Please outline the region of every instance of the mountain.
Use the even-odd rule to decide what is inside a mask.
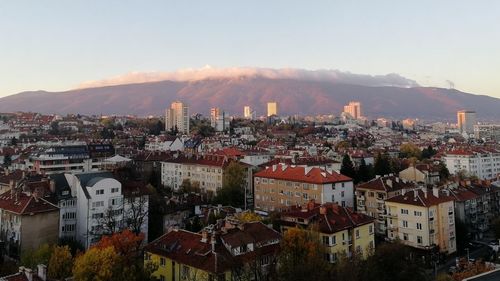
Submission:
[[[264,115],[267,101],[277,101],[280,114],[284,115],[301,114],[305,115],[328,114],[338,115],[345,104],[352,100],[361,101],[363,114],[369,117],[410,118],[454,120],[457,110],[464,109],[476,110],[479,119],[500,120],[500,99],[487,96],[470,94],[451,89],[424,87],[371,86],[348,84],[325,80],[306,80],[294,78],[241,77],[210,78],[194,81],[160,81],[79,89],[60,92],[31,91],[0,98],[0,112],[27,111],[46,113],[119,114],[119,115],[130,114],[142,116],[163,114],[164,110],[173,100],[180,100],[189,104],[191,113],[201,113],[207,116],[211,107],[219,107],[230,114],[242,115],[243,106],[249,105],[256,110],[258,115]]]

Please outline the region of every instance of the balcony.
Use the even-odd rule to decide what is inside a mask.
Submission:
[[[397,214],[394,214],[388,213],[385,215],[389,218],[397,218],[398,217]]]

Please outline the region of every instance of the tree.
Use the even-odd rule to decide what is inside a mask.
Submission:
[[[466,265],[464,269],[459,272],[454,273],[452,276],[454,280],[458,281],[486,272],[490,271],[494,269],[494,267],[485,263],[480,261],[476,261],[475,263],[466,263]]]
[[[52,247],[48,244],[42,244],[38,249],[34,250],[27,250],[22,253],[21,254],[21,265],[22,265],[29,268],[34,268],[39,264],[48,264],[49,261],[51,256],[52,251]]]
[[[140,248],[141,244],[144,239],[144,233],[136,234],[131,231],[127,229],[124,231],[110,235],[104,236],[101,239],[94,247],[101,250],[105,249],[109,247],[113,247],[114,251],[122,258],[125,265],[128,266],[133,265],[135,260],[141,257],[141,253]]]
[[[215,202],[225,205],[231,205],[229,206],[239,207],[244,205],[245,196],[244,192],[245,176],[245,170],[243,166],[237,162],[233,161],[224,169],[223,185],[221,189],[217,191],[217,194],[215,198]]]
[[[281,253],[278,262],[278,280],[294,281],[305,280],[329,280],[330,270],[330,266],[324,258],[322,246],[321,245],[317,233],[297,228],[290,228],[285,233],[281,242]]]
[[[53,279],[62,280],[72,275],[73,259],[69,246],[54,246],[48,265],[48,277]]]
[[[414,157],[418,159],[421,159],[422,156],[422,152],[419,147],[412,143],[405,143],[400,146],[401,159],[402,158],[409,158]]]
[[[149,214],[148,205],[149,200],[147,195],[140,194],[136,195],[132,195],[124,197],[126,207],[124,213],[124,220],[127,228],[137,235],[140,234]]]
[[[366,182],[370,180],[372,178],[372,174],[368,165],[366,165],[366,162],[363,157],[361,160],[360,166],[359,164],[357,175],[358,175],[358,181],[362,182]]]
[[[92,247],[86,252],[76,258],[73,268],[73,275],[76,281],[91,281],[128,280],[126,279],[121,279],[120,271],[124,271],[120,266],[120,257],[112,246],[104,249],[100,249],[96,247]]]
[[[356,172],[354,168],[354,166],[348,154],[344,154],[341,166],[340,173],[351,178],[356,181],[357,177]]]
[[[18,141],[16,137],[13,137],[11,140],[11,145],[13,146],[17,146]]]
[[[455,217],[455,223],[456,243],[457,249],[459,253],[463,253],[466,247],[467,248],[469,243],[470,237],[469,238],[470,233],[466,224],[457,217]]]
[[[407,247],[399,243],[386,243],[379,246],[373,255],[368,258],[365,269],[365,275],[363,280],[380,281],[390,280],[407,281],[419,281],[426,280],[426,274],[420,259],[417,258],[412,255]]]
[[[351,257],[347,257],[346,253],[342,253],[336,264],[335,264],[333,273],[334,277],[332,279],[336,281],[365,281],[364,277],[363,279],[365,266],[366,260],[365,262],[359,254],[353,253]]]
[[[500,218],[497,218],[493,220],[491,224],[492,229],[495,235],[496,239],[500,239]]]
[[[10,167],[10,166],[12,162],[12,158],[10,154],[6,154],[4,157],[3,161],[3,165],[6,167]]]
[[[378,152],[375,159],[374,171],[375,175],[379,175],[381,176],[386,175],[391,173],[391,167],[388,155]]]
[[[440,179],[442,181],[448,179],[450,175],[450,173],[447,167],[444,163],[440,162],[438,166]]]
[[[436,149],[435,151],[431,145],[430,144],[427,148],[422,150],[421,158],[422,157],[424,159],[428,159],[435,155],[437,153]]]
[[[253,212],[247,211],[237,214],[237,219],[243,222],[257,222],[262,221],[262,218],[257,214]]]

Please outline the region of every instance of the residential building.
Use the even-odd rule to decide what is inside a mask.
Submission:
[[[474,134],[474,126],[476,123],[476,111],[462,110],[457,112],[457,126],[459,130],[459,132],[463,135],[470,136]]]
[[[244,113],[243,115],[245,119],[249,119],[251,120],[255,119],[255,111],[252,111],[251,107],[249,106],[244,106]]]
[[[301,205],[306,203],[313,199],[321,204],[329,202],[333,202],[345,207],[354,207],[354,192],[352,179],[329,169],[315,167],[280,164],[277,164],[267,167],[263,170],[255,173],[254,180],[255,208],[265,211],[274,211],[283,210],[293,205]]]
[[[463,171],[470,176],[476,176],[480,179],[492,179],[500,175],[500,150],[492,148],[481,147],[477,148],[472,147],[465,149],[459,149],[447,151],[443,157],[444,162],[451,174],[456,174]]]
[[[365,183],[361,183],[355,187],[355,193],[357,202],[356,207],[356,211],[375,218],[375,231],[378,236],[386,236],[387,232],[387,223],[386,218],[387,212],[385,202],[386,199],[399,195],[406,191],[416,188],[415,184],[391,175],[381,177],[377,177]]]
[[[189,134],[190,127],[189,109],[187,105],[179,101],[177,101],[172,103],[170,107],[166,110],[165,121],[165,130],[168,131],[172,130],[176,130],[181,133],[185,134]]]
[[[156,136],[148,138],[145,144],[145,150],[148,151],[158,151],[162,152],[169,151],[183,151],[184,149],[184,144],[181,138],[173,136],[165,135],[161,135],[163,136]]]
[[[32,251],[45,243],[56,243],[58,239],[59,230],[59,209],[56,204],[52,203],[50,197],[39,197],[39,193],[24,192],[18,189],[14,189],[0,194],[0,241],[5,241],[5,250],[8,255],[19,258],[22,252]]]
[[[357,101],[352,101],[348,103],[350,104],[344,106],[344,111],[342,112],[349,114],[351,118],[356,119],[361,119],[362,115],[361,107],[361,103]]]
[[[292,227],[308,228],[313,225],[320,235],[325,251],[325,259],[330,262],[336,262],[344,253],[349,257],[355,254],[365,258],[375,249],[375,230],[374,221],[375,219],[364,214],[354,212],[351,208],[343,207],[333,203],[317,204],[312,200],[301,206],[292,206],[287,210],[280,214],[280,225],[283,232]]]
[[[395,196],[386,200],[388,235],[388,240],[399,240],[404,244],[418,249],[431,251],[438,249],[440,253],[449,254],[456,252],[455,215],[454,208],[454,198],[448,195],[446,191],[440,191],[437,187],[430,190],[426,188],[420,188]]]
[[[230,120],[226,116],[225,112],[220,110],[220,108],[211,108],[210,117],[211,126],[217,131],[220,132],[225,131],[230,128],[229,127]]]
[[[69,186],[74,200],[76,199],[76,239],[86,248],[97,242],[102,236],[122,229],[124,225],[123,220],[123,202],[122,187],[120,182],[113,178],[112,174],[108,172],[88,172],[86,173],[73,173],[64,175]],[[67,206],[68,209],[73,206]]]
[[[493,141],[500,142],[500,125],[496,124],[479,124],[473,126],[474,130],[474,136],[476,139],[480,139],[488,141]]]
[[[174,281],[189,280],[215,280],[219,281],[240,280],[255,280],[255,275],[262,276],[267,276],[276,263],[281,238],[280,234],[260,222],[241,223],[227,218],[221,226],[211,226],[198,233],[175,229],[165,234],[145,247],[145,262],[153,262],[159,268],[152,274],[160,280],[170,280]]]
[[[404,180],[416,182],[416,183],[431,184],[431,185],[436,184],[440,181],[440,177],[439,168],[431,164],[419,164],[413,165],[412,163],[409,167],[399,172],[399,178]]]
[[[277,102],[268,102],[267,105],[267,116],[269,117],[274,115],[275,116],[279,115],[278,114],[278,107]]]

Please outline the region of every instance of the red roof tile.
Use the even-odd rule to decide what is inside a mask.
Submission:
[[[291,166],[279,164],[278,165],[274,165],[256,173],[255,177],[267,178],[311,183],[318,184],[332,183],[341,182],[352,181],[352,179],[344,175],[337,173],[334,171],[328,171],[324,169],[318,168],[309,168],[298,166]]]

